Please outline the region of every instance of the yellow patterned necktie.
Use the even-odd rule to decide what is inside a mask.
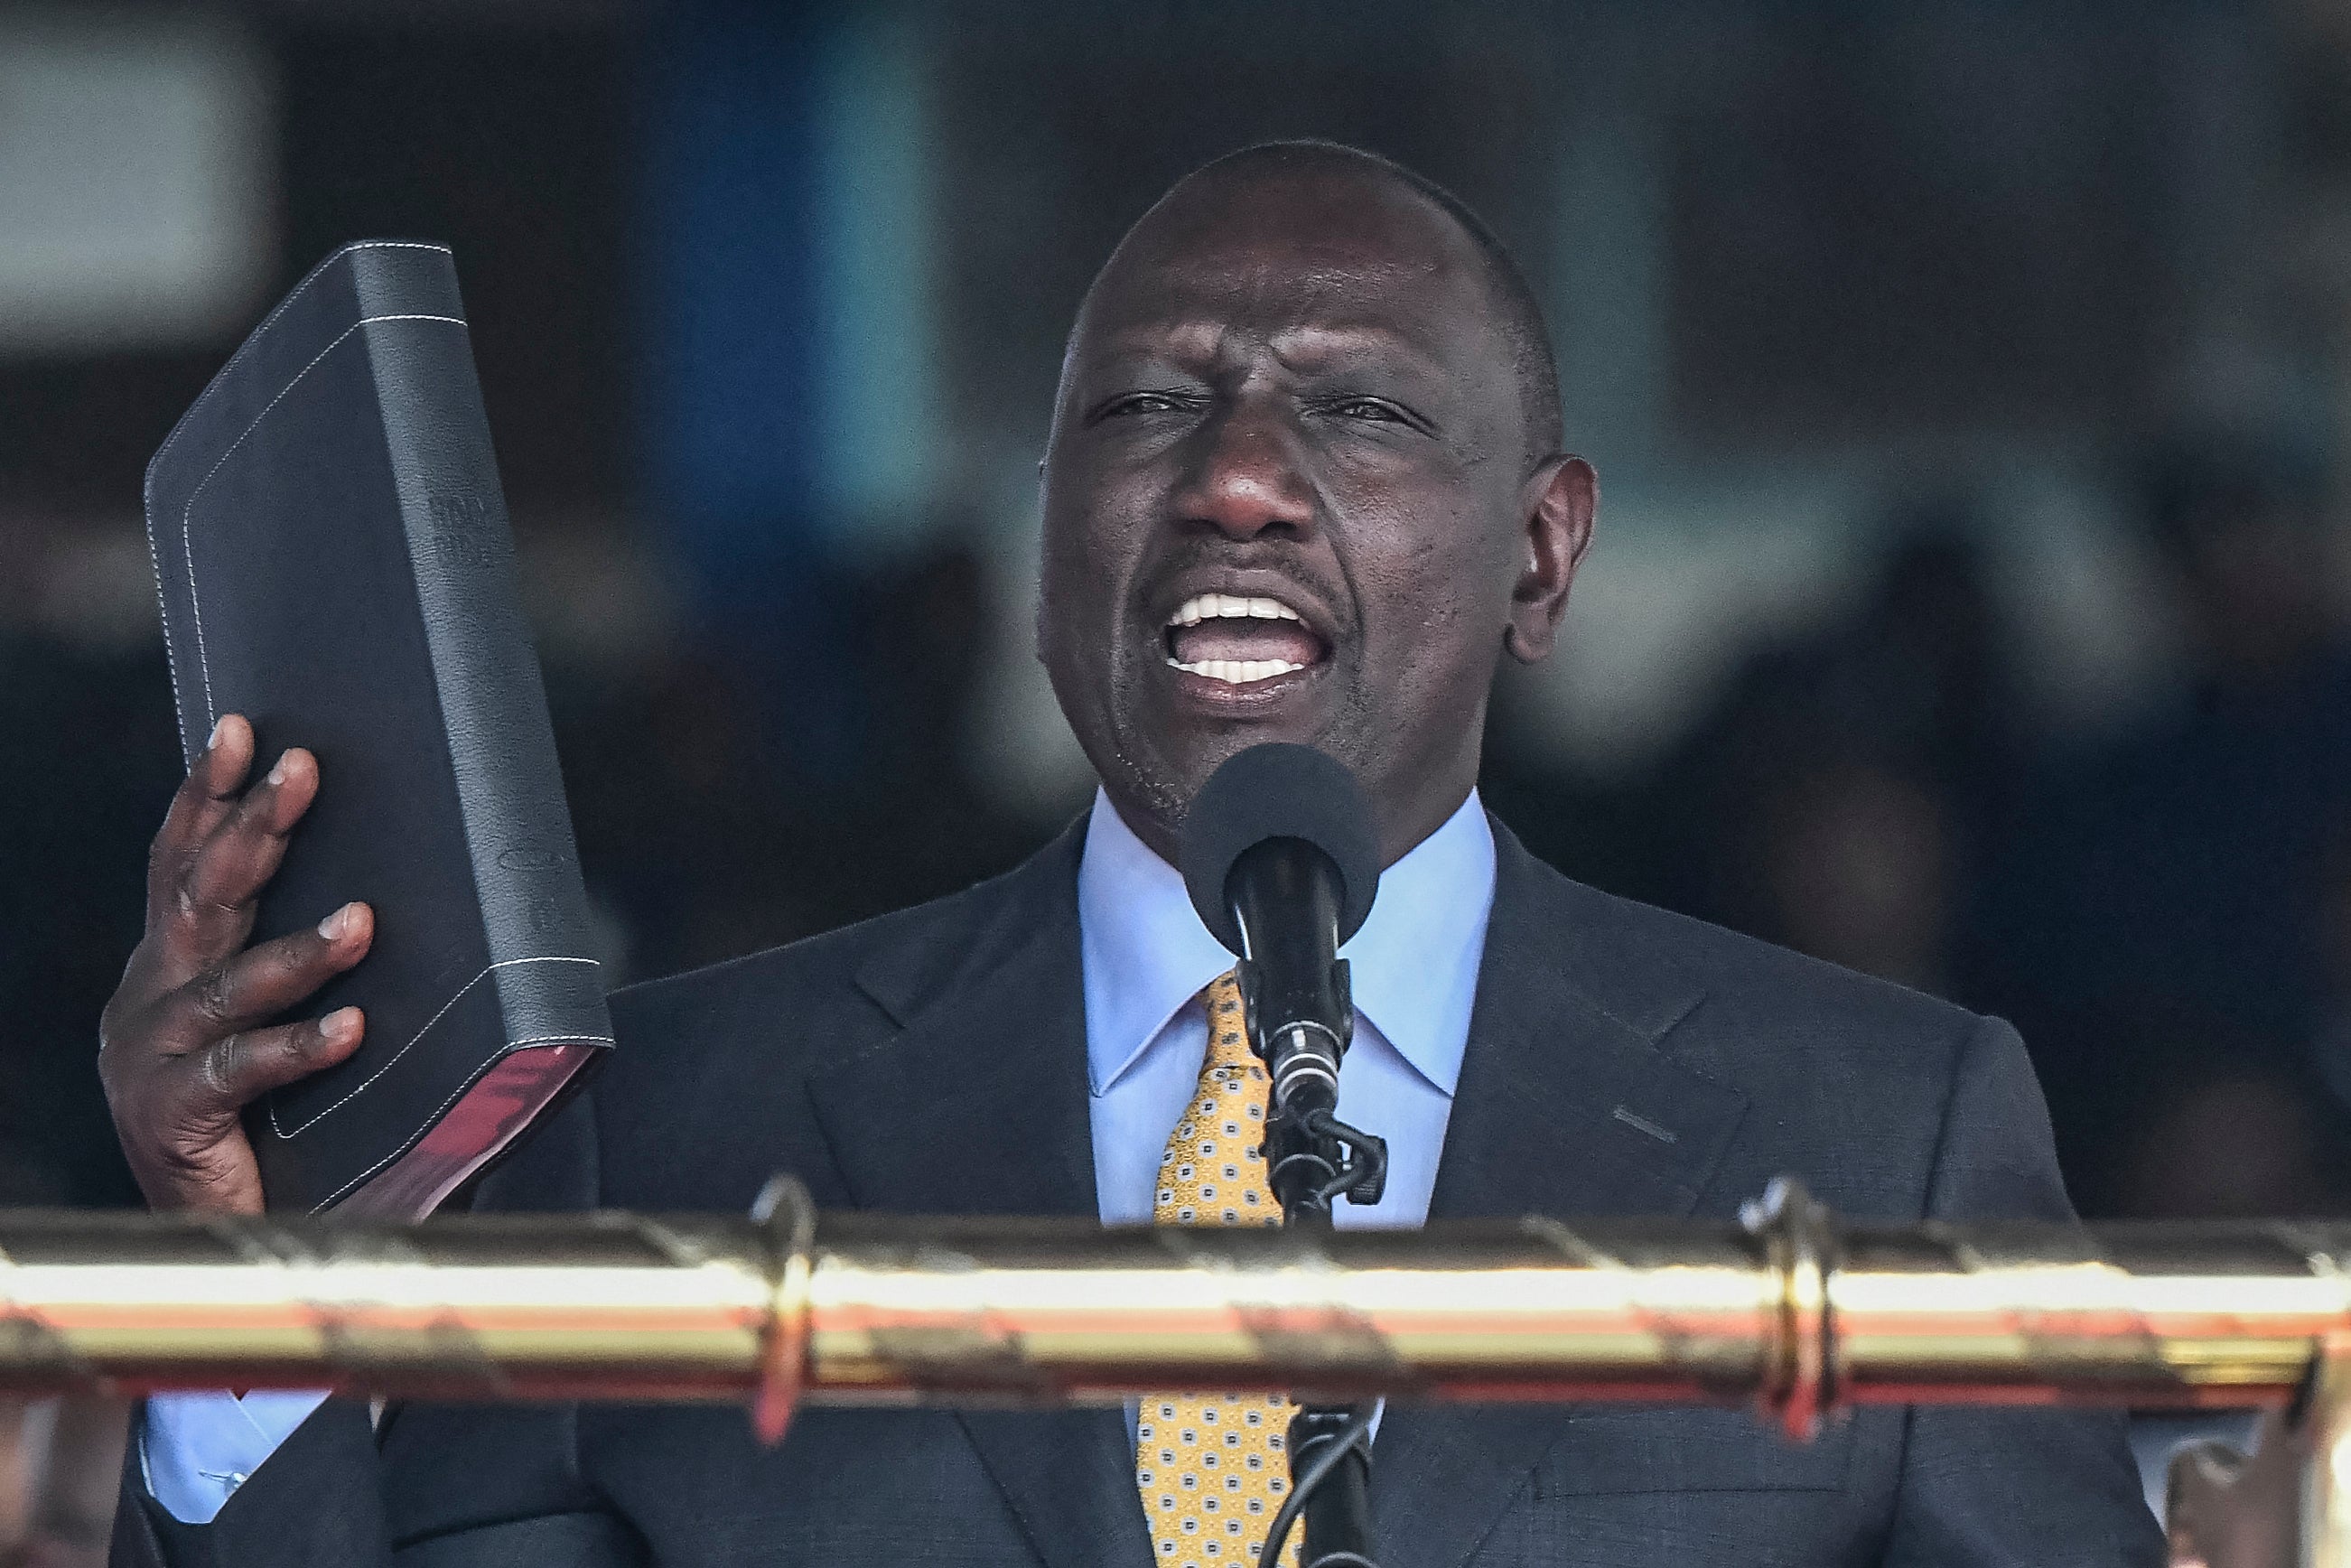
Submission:
[[[1138,1489],[1161,1568],[1252,1568],[1289,1487],[1285,1432],[1296,1406],[1283,1396],[1262,1395],[1186,1396],[1146,1395],[1140,1403],[1136,1462]],[[1197,1092],[1169,1139],[1159,1175],[1154,1222],[1165,1225],[1279,1225],[1282,1218],[1268,1181],[1262,1146],[1268,1092],[1267,1074],[1247,1042],[1238,988],[1229,970],[1205,990],[1209,1037]],[[1299,1539],[1294,1529],[1280,1560],[1288,1568],[1296,1568]]]

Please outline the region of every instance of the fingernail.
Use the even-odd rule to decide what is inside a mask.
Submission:
[[[328,1015],[321,1019],[319,1025],[320,1033],[329,1042],[340,1044],[353,1037],[359,1030],[361,1015],[357,1008],[346,1007]]]
[[[338,940],[349,930],[354,906],[348,904],[334,911],[321,921],[318,928],[319,936],[329,941]]]
[[[227,716],[224,715],[215,723],[207,740],[206,749],[210,750],[217,747],[221,741],[225,726]]]
[[[284,782],[287,773],[287,756],[282,753],[266,777],[266,782],[273,788],[280,785]]]

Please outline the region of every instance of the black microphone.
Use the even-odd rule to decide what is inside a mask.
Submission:
[[[1267,742],[1234,755],[1213,773],[1192,804],[1180,835],[1179,862],[1194,904],[1211,933],[1243,960],[1237,967],[1251,1043],[1268,1063],[1276,1121],[1294,1134],[1337,1136],[1311,1121],[1335,1110],[1340,1062],[1352,1038],[1353,1020],[1347,965],[1336,949],[1360,927],[1373,904],[1380,873],[1378,844],[1367,804],[1350,770],[1318,749],[1298,745]],[[1283,1169],[1291,1165],[1270,1142],[1272,1185],[1288,1209],[1308,1171]],[[1335,1176],[1336,1161],[1324,1161],[1320,1176]]]
[[[1211,933],[1241,960],[1236,967],[1251,1045],[1267,1064],[1274,1092],[1263,1140],[1270,1184],[1289,1224],[1331,1225],[1330,1202],[1343,1192],[1361,1205],[1379,1202],[1387,1162],[1384,1142],[1337,1120],[1338,1072],[1354,1028],[1348,966],[1336,950],[1361,927],[1374,903],[1382,863],[1368,807],[1350,770],[1316,748],[1268,742],[1236,754],[1214,771],[1192,804],[1180,834],[1178,859],[1194,905]],[[1292,1419],[1287,1435],[1292,1490],[1268,1529],[1257,1568],[1271,1568],[1290,1529],[1302,1521],[1304,1568],[1375,1568],[1368,1502],[1368,1434],[1376,1406],[1308,1406]]]

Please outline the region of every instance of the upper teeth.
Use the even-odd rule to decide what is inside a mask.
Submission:
[[[1296,612],[1278,601],[1260,597],[1239,597],[1217,593],[1202,593],[1186,601],[1169,619],[1168,625],[1194,625],[1205,619],[1226,618],[1249,618],[1301,620]]]

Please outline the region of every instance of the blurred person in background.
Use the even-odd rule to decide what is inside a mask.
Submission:
[[[2016,699],[1970,505],[1953,498],[1898,507],[1884,530],[1891,542],[1852,607],[1823,626],[1750,656],[1712,713],[1661,768],[1651,788],[1668,831],[1660,836],[1671,904],[1811,955],[1943,996],[1959,995],[1965,915],[1987,831],[2001,816],[2021,749]]]
[[[0,1398],[0,1568],[97,1568],[107,1560],[118,1477],[122,1464],[128,1401],[91,1395],[37,1401]]]
[[[1751,929],[1800,952],[1933,994],[1950,995],[1949,946],[1958,846],[1950,800],[1930,781],[1880,760],[1830,753],[1806,761],[1770,787],[1751,811],[1751,841],[1740,847],[1753,878],[1745,891],[1755,903]]]
[[[2338,836],[2351,796],[2351,654],[2335,593],[2322,471],[2287,451],[2252,443],[2209,441],[2166,447],[2141,469],[2139,518],[2176,605],[2184,644],[2181,676],[2170,698],[2114,741],[2054,764],[2034,787],[1986,901],[1994,1001],[2029,1030],[2080,1199],[2091,1212],[2255,1212],[2293,1199],[2304,1208],[2342,1213],[2351,1197],[2325,1157],[2351,1130],[2310,1044],[2328,1032],[2334,984],[2325,950]],[[2310,1150],[2251,1193],[2239,1184],[2294,1149]],[[2158,1182],[2151,1173],[2166,1158],[2179,1167]]]
[[[549,692],[577,834],[594,850],[587,865],[591,894],[609,922],[616,981],[690,968],[833,928],[958,889],[1016,862],[1045,836],[1001,805],[970,765],[990,594],[982,555],[967,529],[950,527],[919,550],[822,581],[822,592],[844,606],[829,657],[850,671],[854,738],[843,777],[826,779],[786,762],[798,738],[768,692],[791,668],[768,669],[721,637],[698,634],[622,683],[590,681],[550,668]]]

